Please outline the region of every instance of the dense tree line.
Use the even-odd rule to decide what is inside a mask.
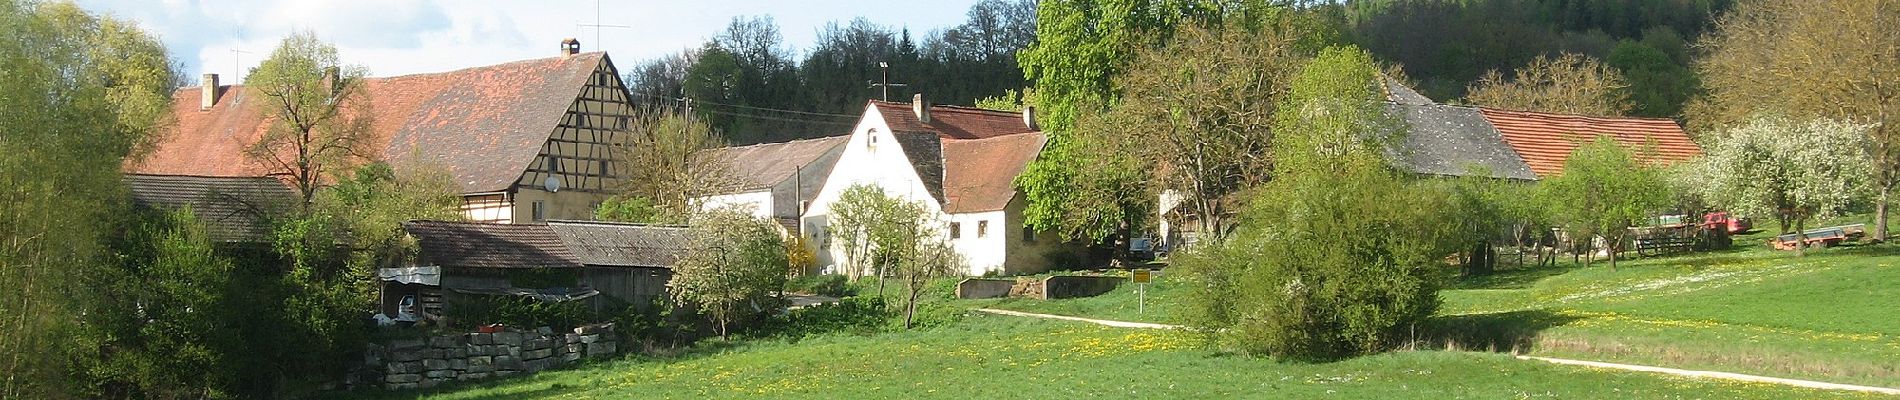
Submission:
[[[1033,41],[1035,2],[1028,0],[985,0],[971,7],[963,24],[915,37],[908,28],[894,29],[859,18],[843,24],[834,22],[820,29],[815,45],[801,54],[786,46],[775,22],[769,17],[738,17],[725,30],[701,46],[641,63],[630,69],[626,80],[643,109],[684,111],[703,119],[735,145],[842,134],[854,123],[867,99],[882,99],[885,87],[871,85],[885,82],[905,85],[888,87],[891,101],[909,101],[913,93],[923,93],[931,103],[969,105],[982,98],[1000,95],[1025,86],[1014,55]]]

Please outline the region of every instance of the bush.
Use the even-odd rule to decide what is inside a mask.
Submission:
[[[773,318],[762,333],[767,336],[777,336],[795,341],[810,336],[833,333],[870,334],[879,332],[895,320],[885,307],[883,303],[872,297],[848,297],[835,304],[821,305],[799,309]]]
[[[846,279],[843,275],[830,274],[812,275],[802,276],[792,280],[787,285],[787,291],[817,294],[822,296],[841,297],[852,295],[853,291],[847,290]]]
[[[592,318],[583,301],[547,302],[524,296],[471,296],[463,300],[448,302],[446,312],[451,316],[458,326],[467,327],[497,323],[517,328],[530,329],[547,326],[559,331],[569,330],[576,326],[591,322]]]

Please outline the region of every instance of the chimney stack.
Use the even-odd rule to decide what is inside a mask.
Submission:
[[[208,73],[202,75],[201,86],[201,111],[205,111],[214,107],[219,99],[219,75],[214,73]]]
[[[341,86],[340,67],[334,66],[324,67],[321,83],[323,92],[326,97],[335,97],[340,90]]]
[[[1036,119],[1036,108],[1032,105],[1025,105],[1022,112],[1023,122],[1028,129],[1032,131],[1041,131]]]
[[[930,106],[925,100],[923,93],[918,93],[913,96],[912,106],[913,104],[913,110],[920,122],[926,124],[931,123]]]
[[[580,44],[578,40],[574,38],[565,38],[561,43],[561,56],[572,56],[578,54],[580,51]]]

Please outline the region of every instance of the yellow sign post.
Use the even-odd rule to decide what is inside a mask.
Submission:
[[[1145,287],[1152,279],[1152,270],[1145,268],[1131,270],[1131,280],[1138,285],[1138,314],[1145,314]]]

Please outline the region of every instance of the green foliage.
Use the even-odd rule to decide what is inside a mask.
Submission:
[[[65,351],[77,347],[65,338],[75,329],[72,293],[95,290],[74,277],[113,263],[103,245],[115,227],[125,225],[120,172],[128,156],[150,146],[170,109],[170,94],[177,80],[161,42],[127,21],[93,15],[70,3],[47,4],[0,0],[0,24],[7,32],[0,40],[0,104],[0,164],[0,288],[10,299],[0,304],[0,354],[0,398],[61,398],[75,395]]]
[[[673,278],[667,285],[672,298],[677,302],[697,309],[711,318],[723,339],[729,336],[728,325],[750,309],[777,309],[776,305],[770,303],[766,296],[786,286],[788,261],[782,238],[772,222],[754,217],[743,211],[727,209],[717,209],[696,216],[691,226],[689,248],[675,265]]]
[[[704,156],[707,150],[727,146],[725,142],[706,121],[682,114],[664,113],[640,118],[632,129],[629,142],[615,149],[616,169],[626,176],[620,195],[610,204],[602,204],[604,216],[635,222],[682,224],[702,207],[698,200],[707,196],[726,194],[741,182],[732,173],[730,164],[733,160]]]
[[[234,260],[219,254],[203,225],[188,208],[167,212],[141,212],[132,219],[136,222],[114,246],[121,252],[118,262],[82,271],[92,288],[78,293],[77,302],[84,309],[78,354],[78,379],[87,397],[182,399],[235,397],[245,359],[249,354],[240,335],[229,324],[242,318],[249,307],[238,294],[246,289],[236,273]]]
[[[258,100],[251,104],[270,122],[268,130],[245,150],[249,158],[266,166],[270,174],[284,177],[300,192],[305,208],[314,202],[318,188],[342,172],[347,171],[377,149],[358,148],[374,142],[371,137],[372,114],[364,83],[369,71],[361,67],[343,64],[334,45],[324,42],[311,31],[298,31],[284,38],[267,58],[247,75],[244,87]]]
[[[470,296],[464,300],[450,303],[444,312],[454,316],[457,327],[467,328],[497,323],[520,329],[532,329],[545,326],[558,331],[568,331],[577,326],[591,322],[593,318],[584,301],[548,302],[525,296]]]
[[[905,309],[907,328],[916,308],[918,299],[925,291],[925,286],[931,279],[967,270],[964,259],[950,245],[942,232],[945,227],[919,202],[905,200],[885,194],[881,187],[864,184],[855,184],[847,188],[831,209],[833,244],[845,246],[846,260],[843,268],[846,276],[857,278],[868,272],[879,278],[878,297],[882,298],[884,277],[896,277],[903,281],[907,290]]]
[[[1642,164],[1629,151],[1609,137],[1601,137],[1578,148],[1567,158],[1562,173],[1539,182],[1540,197],[1550,212],[1551,221],[1563,229],[1573,242],[1587,243],[1592,238],[1601,236],[1608,243],[1611,266],[1616,267],[1617,256],[1627,242],[1629,227],[1640,226],[1651,216],[1674,203],[1674,198],[1659,168]]]
[[[1438,304],[1436,263],[1455,250],[1439,226],[1461,216],[1445,214],[1440,195],[1407,180],[1383,163],[1384,140],[1394,131],[1380,123],[1383,113],[1366,98],[1376,93],[1377,69],[1364,52],[1349,48],[1329,49],[1302,68],[1277,119],[1283,128],[1274,138],[1277,178],[1261,187],[1242,216],[1241,226],[1230,238],[1178,254],[1174,264],[1186,298],[1179,314],[1189,325],[1204,331],[1217,346],[1286,359],[1319,360],[1376,352],[1395,344],[1406,329],[1430,316]]]
[[[595,212],[595,218],[608,221],[661,224],[669,224],[681,222],[678,217],[660,209],[649,199],[644,197],[622,196],[616,196],[605,200]]]
[[[847,280],[845,276],[834,274],[822,274],[801,276],[789,281],[786,287],[787,291],[808,293],[833,297],[842,297],[852,294],[846,287]]]
[[[458,221],[467,218],[459,209],[462,203],[458,187],[444,168],[428,165],[413,165],[398,169],[380,161],[359,166],[347,177],[326,190],[320,192],[315,205],[324,214],[334,216],[334,228],[351,251],[348,263],[354,267],[366,271],[377,268],[413,265],[417,243],[400,229],[401,223],[412,220]]]
[[[1673,117],[1681,114],[1682,107],[1699,89],[1699,79],[1691,69],[1657,46],[1664,45],[1683,46],[1682,39],[1671,31],[1664,30],[1646,32],[1644,41],[1624,40],[1619,42],[1605,60],[1608,65],[1617,68],[1629,82],[1630,99],[1635,106],[1631,114],[1649,117]]]
[[[1702,193],[1710,202],[1738,215],[1776,216],[1782,221],[1781,232],[1788,232],[1790,223],[1796,232],[1805,231],[1805,223],[1814,218],[1832,218],[1857,202],[1866,200],[1871,176],[1866,167],[1872,163],[1866,149],[1867,133],[1871,126],[1824,119],[1797,121],[1782,117],[1762,116],[1725,131],[1708,150],[1696,176],[1704,181]]]

